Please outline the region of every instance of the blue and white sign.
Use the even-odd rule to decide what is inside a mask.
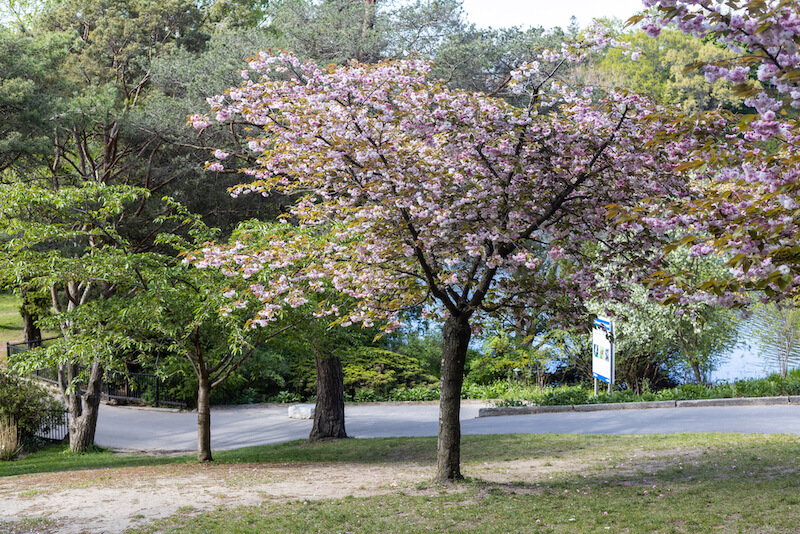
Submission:
[[[598,380],[611,384],[614,382],[614,365],[613,322],[609,319],[599,317],[594,320],[594,325],[592,335],[592,367],[593,377]]]

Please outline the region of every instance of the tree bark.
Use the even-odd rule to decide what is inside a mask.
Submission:
[[[205,462],[212,461],[211,442],[210,411],[210,400],[211,388],[209,382],[208,371],[202,358],[197,366],[198,374],[198,392],[197,409],[198,417],[197,421],[198,435],[198,461]]]
[[[74,391],[67,393],[66,389],[73,381],[77,374],[77,365],[68,365],[66,370],[68,380],[64,380],[63,369],[60,374],[62,389],[66,398],[70,417],[69,424],[70,452],[86,452],[94,443],[102,389],[103,369],[101,363],[96,361],[92,365],[88,382],[82,395],[79,388],[75,386]]]
[[[20,308],[20,312],[23,322],[23,336],[28,349],[39,347],[41,344],[41,329],[36,325],[37,317],[31,312],[32,304],[24,291],[22,294],[22,304]]]
[[[695,376],[696,383],[700,385],[705,385],[705,378],[703,373],[700,368],[699,362],[695,359],[690,361],[690,365]]]
[[[313,427],[309,437],[310,441],[347,438],[345,427],[344,398],[343,372],[341,361],[338,357],[333,356],[315,357],[317,393],[317,398],[315,410]]]
[[[460,469],[460,404],[466,356],[471,334],[471,329],[467,318],[450,315],[443,325],[443,337],[439,423],[437,453],[437,482],[446,483],[463,478]]]

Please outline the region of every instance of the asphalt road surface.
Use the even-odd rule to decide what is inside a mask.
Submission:
[[[800,405],[741,406],[737,407],[699,407],[536,414],[477,418],[481,404],[463,403],[461,411],[462,434],[558,433],[637,434],[695,432],[782,433],[800,434]],[[100,446],[123,449],[173,451],[196,450],[197,413],[101,405],[95,442]],[[269,444],[308,438],[313,421],[289,419],[287,406],[249,405],[233,407],[216,407],[212,409],[212,448],[217,450]],[[387,405],[346,405],[345,422],[348,435],[356,438],[418,436],[436,436],[438,423],[438,404],[409,404]]]

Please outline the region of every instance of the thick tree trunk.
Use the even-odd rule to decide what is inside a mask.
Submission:
[[[437,481],[443,483],[463,478],[460,469],[460,404],[466,356],[471,334],[468,318],[451,316],[445,322],[443,329],[443,339],[439,423],[437,457]]]
[[[70,452],[86,452],[94,443],[97,422],[102,389],[103,373],[102,365],[95,361],[92,365],[88,382],[82,395],[77,385],[72,392],[67,392],[66,388],[70,385],[78,373],[75,365],[68,365],[66,369],[61,371],[61,384],[67,401],[70,419],[69,424]]]
[[[198,461],[203,462],[212,461],[211,442],[210,409],[210,400],[211,388],[209,382],[208,372],[202,360],[198,366],[198,392],[197,409],[198,417],[197,421],[198,435]]]
[[[309,437],[310,441],[347,438],[345,427],[343,374],[341,361],[337,356],[315,357],[317,394],[313,428]]]
[[[23,322],[23,335],[28,349],[35,348],[41,345],[41,329],[36,325],[37,318],[31,311],[31,303],[23,291],[22,298],[22,304],[20,310]]]

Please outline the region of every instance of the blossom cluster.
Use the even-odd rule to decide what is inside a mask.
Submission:
[[[609,228],[610,206],[642,204],[648,198],[688,194],[685,179],[672,171],[695,146],[690,142],[654,143],[657,133],[669,127],[664,112],[644,96],[613,92],[598,101],[595,95],[556,85],[553,100],[558,113],[533,114],[486,95],[454,91],[427,79],[428,63],[412,60],[322,68],[283,52],[263,52],[251,60],[242,85],[209,100],[210,115],[223,125],[233,120],[250,124],[252,136],[244,145],[258,164],[240,170],[249,180],[233,189],[233,195],[281,193],[300,197],[289,213],[297,223],[294,237],[209,247],[189,260],[201,267],[217,267],[246,284],[231,296],[233,306],[246,295],[264,303],[254,324],[272,321],[284,306],[305,305],[316,291],[333,290],[346,300],[319,305],[317,314],[335,316],[340,323],[385,321],[388,329],[397,327],[397,313],[405,306],[427,303],[426,312],[435,315],[489,313],[506,308],[522,321],[546,308],[554,317],[579,311],[581,301],[600,290],[621,299],[641,271],[641,262],[652,263],[661,236],[635,221]],[[227,151],[217,150],[213,168],[235,164]],[[535,63],[520,69],[520,80],[538,71]],[[191,120],[198,129],[208,128],[205,114]],[[586,256],[586,243],[596,244],[592,258]],[[597,284],[600,277],[614,279],[617,283]]]
[[[655,8],[645,26],[650,35],[656,35],[664,25],[673,24],[685,32],[700,37],[709,36],[737,53],[734,59],[703,66],[708,80],[726,79],[747,97],[745,103],[756,111],[755,115],[741,118],[714,112],[709,114],[726,123],[720,136],[712,143],[699,143],[692,152],[686,172],[699,173],[708,180],[693,200],[665,213],[652,212],[643,222],[663,231],[688,228],[703,241],[691,243],[693,255],[724,253],[737,280],[732,289],[760,289],[777,298],[792,294],[800,283],[800,267],[794,258],[800,219],[797,200],[800,192],[800,133],[791,108],[800,108],[800,10],[797,2],[769,0],[758,5],[736,0],[699,1],[695,0],[645,0],[645,6]],[[682,123],[684,131],[691,132],[693,118]],[[767,150],[766,142],[771,142],[773,147]],[[758,80],[750,79],[752,70]]]

